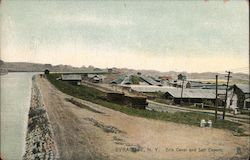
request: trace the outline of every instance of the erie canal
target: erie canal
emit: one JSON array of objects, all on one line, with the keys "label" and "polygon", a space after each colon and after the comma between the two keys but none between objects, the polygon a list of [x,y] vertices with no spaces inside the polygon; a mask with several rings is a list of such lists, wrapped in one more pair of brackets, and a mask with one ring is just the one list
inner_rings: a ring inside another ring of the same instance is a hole
[{"label": "erie canal", "polygon": [[37,73],[30,73],[26,72],[14,73],[11,72],[6,75],[0,76],[1,98],[0,104],[1,135],[0,133],[1,138],[0,145],[1,157],[5,160],[21,160],[23,155],[25,151],[25,140],[27,127],[28,113],[30,105],[31,94],[32,80],[32,76]]}]

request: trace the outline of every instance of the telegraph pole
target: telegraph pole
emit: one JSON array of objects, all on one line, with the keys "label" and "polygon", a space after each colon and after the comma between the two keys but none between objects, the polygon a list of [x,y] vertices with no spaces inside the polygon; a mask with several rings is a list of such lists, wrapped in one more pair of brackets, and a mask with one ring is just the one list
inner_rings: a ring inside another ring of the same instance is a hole
[{"label": "telegraph pole", "polygon": [[215,106],[215,123],[217,121],[217,117],[218,105],[218,96],[217,98],[218,92],[218,75],[216,75],[216,93]]},{"label": "telegraph pole", "polygon": [[180,103],[182,103],[183,92],[184,86],[184,78],[182,78],[182,86],[181,95],[181,99]]},{"label": "telegraph pole", "polygon": [[227,83],[226,90],[225,101],[223,102],[225,102],[223,110],[223,121],[225,117],[225,112],[227,104],[227,96],[228,92],[229,80],[231,78],[230,74],[233,73],[229,71],[225,71],[229,74],[228,75],[224,77],[227,77]]}]

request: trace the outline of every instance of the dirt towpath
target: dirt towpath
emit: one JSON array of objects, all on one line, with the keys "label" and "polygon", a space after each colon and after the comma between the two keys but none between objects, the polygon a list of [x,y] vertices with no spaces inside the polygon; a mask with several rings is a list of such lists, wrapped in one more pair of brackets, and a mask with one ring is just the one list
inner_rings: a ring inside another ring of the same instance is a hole
[{"label": "dirt towpath", "polygon": [[249,156],[249,137],[234,137],[230,131],[211,128],[202,128],[186,125],[160,121],[130,116],[98,105],[69,96],[59,91],[44,78],[38,78],[37,80],[40,88],[53,130],[55,134],[55,140],[57,144],[60,157],[63,160],[82,160],[87,159],[96,160],[100,159],[121,160],[133,159],[138,160],[164,160],[173,159],[180,160],[195,159],[199,160],[214,159],[218,159],[222,157],[230,158],[234,157],[236,158]]}]

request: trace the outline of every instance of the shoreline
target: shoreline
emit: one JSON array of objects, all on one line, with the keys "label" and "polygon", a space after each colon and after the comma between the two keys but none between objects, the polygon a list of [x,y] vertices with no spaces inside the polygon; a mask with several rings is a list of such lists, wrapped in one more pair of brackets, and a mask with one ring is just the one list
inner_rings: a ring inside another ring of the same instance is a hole
[{"label": "shoreline", "polygon": [[32,77],[32,86],[30,107],[28,115],[27,131],[26,136],[25,142],[26,142],[25,148],[25,152],[23,156],[23,160],[27,160],[39,158],[40,159],[52,160],[60,158],[59,157],[57,147],[57,146],[54,140],[54,133],[51,126],[46,109],[45,108],[43,98],[41,94],[36,80],[37,76],[36,75]]}]

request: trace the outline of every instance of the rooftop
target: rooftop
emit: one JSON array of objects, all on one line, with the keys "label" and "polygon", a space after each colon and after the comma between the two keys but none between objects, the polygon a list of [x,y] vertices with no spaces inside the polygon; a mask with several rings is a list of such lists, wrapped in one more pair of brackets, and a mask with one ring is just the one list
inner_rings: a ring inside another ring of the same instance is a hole
[{"label": "rooftop", "polygon": [[[134,91],[142,92],[146,93],[146,92],[150,93],[155,92],[160,92],[167,93],[167,92],[172,95],[172,96],[176,98],[180,98],[181,96],[181,88],[172,87],[168,86],[160,86],[162,87],[156,86],[145,86],[131,85],[131,89],[136,90]],[[215,90],[213,89],[190,89],[184,88],[183,91],[183,98],[205,98],[214,99],[215,97]],[[225,94],[225,90],[218,90],[218,94]]]},{"label": "rooftop", "polygon": [[243,93],[246,93],[244,94],[249,93],[250,93],[249,89],[249,85],[247,84],[235,84],[235,86],[237,86],[241,91],[242,89]]},{"label": "rooftop", "polygon": [[69,80],[73,80],[71,81],[75,80],[79,80],[80,82],[81,78],[82,80],[81,75],[77,74],[63,74],[61,75],[62,79],[63,80],[67,80],[65,81]]},{"label": "rooftop", "polygon": [[159,84],[161,83],[157,82],[150,77],[142,76],[139,77],[144,80],[146,82],[151,85],[161,85]]},{"label": "rooftop", "polygon": [[[198,98],[211,99],[215,99],[216,95],[215,97],[215,92],[214,90],[210,90],[196,89],[184,89],[183,92],[182,98]],[[166,92],[170,94],[175,98],[181,98],[181,90],[180,88],[178,89],[172,89],[168,91]]]}]

